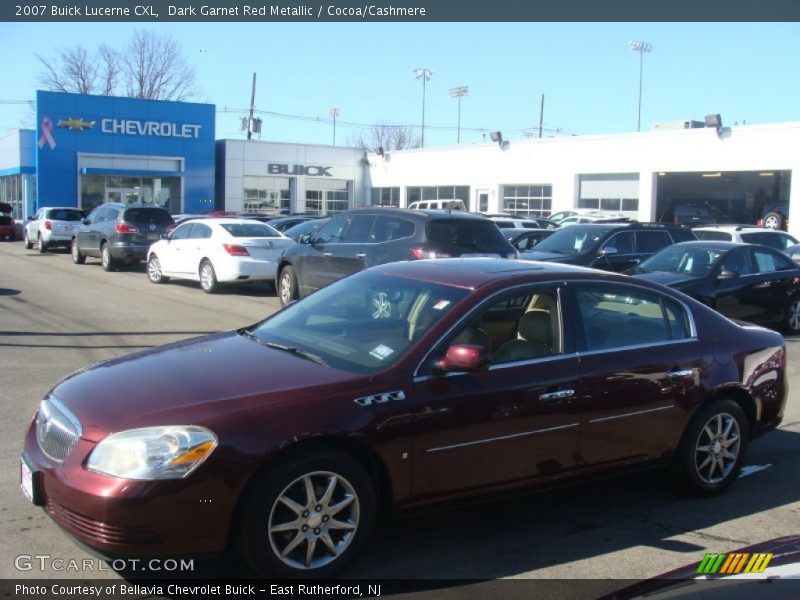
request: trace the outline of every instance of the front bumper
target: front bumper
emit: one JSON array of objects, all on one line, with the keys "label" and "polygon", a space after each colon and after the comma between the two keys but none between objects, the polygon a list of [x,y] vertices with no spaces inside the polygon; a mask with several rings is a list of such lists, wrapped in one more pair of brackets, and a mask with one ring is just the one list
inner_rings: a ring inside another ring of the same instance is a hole
[{"label": "front bumper", "polygon": [[78,541],[100,555],[110,557],[140,557],[195,556],[219,553],[225,549],[236,497],[222,480],[192,476],[181,480],[138,481],[118,479],[86,470],[83,466],[96,443],[80,439],[71,454],[59,465],[54,465],[39,449],[34,422],[27,433],[22,459],[33,472],[34,499],[59,526]]}]

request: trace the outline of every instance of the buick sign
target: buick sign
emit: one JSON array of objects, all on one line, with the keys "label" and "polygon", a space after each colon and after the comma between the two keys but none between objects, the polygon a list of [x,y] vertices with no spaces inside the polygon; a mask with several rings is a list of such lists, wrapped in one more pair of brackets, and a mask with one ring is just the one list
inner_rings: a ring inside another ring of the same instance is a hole
[{"label": "buick sign", "polygon": [[276,175],[291,175],[298,176],[302,175],[315,177],[322,176],[333,176],[329,171],[332,167],[330,166],[326,167],[314,165],[308,165],[310,166],[296,164],[292,165],[280,163],[269,163],[267,170],[269,174]]}]

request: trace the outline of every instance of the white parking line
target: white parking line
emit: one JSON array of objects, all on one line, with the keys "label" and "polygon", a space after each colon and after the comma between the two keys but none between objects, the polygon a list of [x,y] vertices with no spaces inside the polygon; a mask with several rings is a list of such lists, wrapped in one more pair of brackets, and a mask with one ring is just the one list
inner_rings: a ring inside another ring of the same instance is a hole
[{"label": "white parking line", "polygon": [[760,471],[766,470],[772,466],[770,463],[766,465],[749,465],[742,468],[739,477],[740,478],[748,476]]}]

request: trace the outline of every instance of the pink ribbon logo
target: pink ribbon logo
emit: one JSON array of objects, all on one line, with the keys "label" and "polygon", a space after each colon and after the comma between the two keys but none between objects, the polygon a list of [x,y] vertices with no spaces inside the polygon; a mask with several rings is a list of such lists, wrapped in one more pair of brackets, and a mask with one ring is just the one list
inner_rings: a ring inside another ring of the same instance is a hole
[{"label": "pink ribbon logo", "polygon": [[39,139],[38,146],[41,150],[46,143],[49,145],[51,150],[55,149],[56,143],[52,135],[53,126],[50,117],[43,117],[41,124],[42,134]]}]

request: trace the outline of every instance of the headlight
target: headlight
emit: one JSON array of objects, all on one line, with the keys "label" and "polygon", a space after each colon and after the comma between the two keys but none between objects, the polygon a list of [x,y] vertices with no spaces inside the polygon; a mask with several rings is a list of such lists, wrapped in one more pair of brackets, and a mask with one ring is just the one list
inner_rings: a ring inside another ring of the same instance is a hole
[{"label": "headlight", "polygon": [[217,438],[210,430],[197,426],[163,426],[129,430],[113,434],[102,440],[94,449],[89,458],[87,466],[90,470],[120,478],[140,480],[175,479],[186,477],[192,472],[210,455],[217,445]]}]

